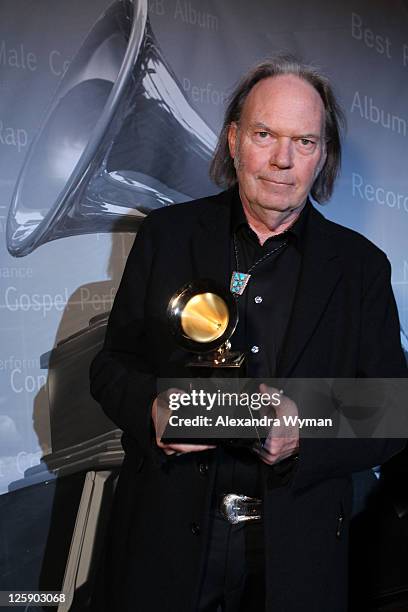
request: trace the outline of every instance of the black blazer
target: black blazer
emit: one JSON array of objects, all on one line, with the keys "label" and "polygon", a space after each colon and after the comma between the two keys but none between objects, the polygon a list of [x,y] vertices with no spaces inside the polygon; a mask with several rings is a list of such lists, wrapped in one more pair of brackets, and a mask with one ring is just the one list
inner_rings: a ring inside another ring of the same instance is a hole
[{"label": "black blazer", "polygon": [[[230,217],[232,190],[209,198],[154,211],[143,222],[130,253],[110,317],[104,347],[91,366],[91,391],[109,417],[124,431],[123,442],[126,453],[113,512],[107,586],[103,599],[111,610],[139,609],[154,612],[194,611],[205,553],[209,503],[216,468],[213,451],[166,457],[152,440],[151,403],[156,394],[156,377],[177,375],[185,356],[175,345],[167,324],[166,309],[170,298],[179,287],[195,278],[210,278],[228,288],[230,272]],[[390,282],[390,265],[384,254],[360,234],[328,221],[310,205],[299,282],[278,368],[281,377],[406,377],[405,363],[400,344],[398,318]],[[284,612],[344,612],[347,608],[347,534],[351,508],[351,473],[380,464],[404,446],[399,440],[301,440],[298,466],[289,483],[274,477],[274,468],[263,466],[267,596],[266,610]]]}]

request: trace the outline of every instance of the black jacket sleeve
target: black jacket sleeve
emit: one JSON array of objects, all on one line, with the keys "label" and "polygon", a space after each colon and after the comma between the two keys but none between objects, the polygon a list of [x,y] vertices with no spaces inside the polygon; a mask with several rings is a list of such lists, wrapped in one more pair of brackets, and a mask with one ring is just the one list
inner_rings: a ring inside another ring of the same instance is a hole
[{"label": "black jacket sleeve", "polygon": [[141,225],[128,258],[119,288],[110,315],[103,349],[94,359],[90,367],[91,394],[101,405],[107,416],[129,437],[138,445],[141,452],[149,452],[151,448],[150,442],[152,434],[151,405],[156,394],[156,382],[152,364],[146,349],[145,326],[145,299],[154,253],[150,219],[148,218]]}]

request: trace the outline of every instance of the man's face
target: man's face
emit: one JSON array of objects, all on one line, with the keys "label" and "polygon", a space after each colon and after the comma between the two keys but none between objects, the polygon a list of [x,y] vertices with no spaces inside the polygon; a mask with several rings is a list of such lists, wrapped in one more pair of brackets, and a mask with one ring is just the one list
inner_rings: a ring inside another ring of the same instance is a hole
[{"label": "man's face", "polygon": [[262,80],[255,85],[245,101],[239,124],[232,123],[228,133],[229,149],[235,165],[241,198],[253,209],[259,208],[281,212],[293,210],[303,205],[319,172],[324,164],[326,157],[324,137],[324,109],[322,100],[316,90],[307,82],[293,75],[281,75]]}]

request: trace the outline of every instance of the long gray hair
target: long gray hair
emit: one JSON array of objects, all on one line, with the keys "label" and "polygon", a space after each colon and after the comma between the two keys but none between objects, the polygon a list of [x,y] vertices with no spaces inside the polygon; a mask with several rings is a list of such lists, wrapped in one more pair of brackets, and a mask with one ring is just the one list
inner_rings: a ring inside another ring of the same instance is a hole
[{"label": "long gray hair", "polygon": [[331,197],[336,179],[340,171],[341,159],[341,143],[340,132],[345,126],[345,117],[336,99],[332,88],[327,78],[321,74],[313,67],[299,62],[295,57],[288,55],[277,55],[253,67],[241,80],[232,94],[226,111],[223,125],[215,152],[210,167],[210,175],[216,184],[225,187],[232,187],[237,181],[237,177],[234,162],[230,155],[228,144],[228,132],[230,124],[234,122],[238,123],[240,119],[245,100],[256,83],[266,78],[282,75],[294,75],[304,80],[314,87],[321,97],[325,111],[325,135],[327,156],[324,166],[314,181],[311,191],[312,198],[320,203],[327,201]]}]

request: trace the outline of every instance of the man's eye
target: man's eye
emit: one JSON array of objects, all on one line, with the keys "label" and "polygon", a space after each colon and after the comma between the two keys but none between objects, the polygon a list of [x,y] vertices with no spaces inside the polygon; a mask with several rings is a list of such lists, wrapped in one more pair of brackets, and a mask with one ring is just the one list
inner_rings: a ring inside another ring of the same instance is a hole
[{"label": "man's eye", "polygon": [[302,138],[301,140],[300,138],[300,143],[303,148],[310,150],[314,150],[318,147],[319,143],[319,141],[314,140],[306,138]]},{"label": "man's eye", "polygon": [[261,139],[266,139],[268,137],[269,133],[265,131],[259,131],[254,134]]}]

